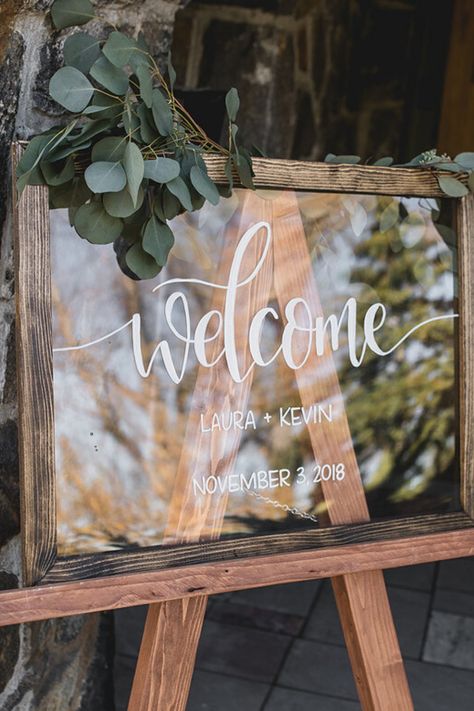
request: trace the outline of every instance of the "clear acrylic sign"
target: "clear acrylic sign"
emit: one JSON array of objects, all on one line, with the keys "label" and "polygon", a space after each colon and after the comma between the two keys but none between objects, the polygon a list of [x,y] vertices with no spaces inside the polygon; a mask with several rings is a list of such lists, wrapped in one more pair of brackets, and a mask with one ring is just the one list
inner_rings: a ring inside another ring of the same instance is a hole
[{"label": "clear acrylic sign", "polygon": [[335,524],[358,491],[371,519],[460,510],[455,352],[457,322],[456,238],[450,227],[433,225],[429,199],[323,193],[239,190],[230,198],[174,221],[176,243],[166,267],[154,280],[137,282],[120,272],[112,246],[97,247],[77,238],[64,211],[51,211],[52,243],[54,390],[59,554],[65,554],[294,531]]}]

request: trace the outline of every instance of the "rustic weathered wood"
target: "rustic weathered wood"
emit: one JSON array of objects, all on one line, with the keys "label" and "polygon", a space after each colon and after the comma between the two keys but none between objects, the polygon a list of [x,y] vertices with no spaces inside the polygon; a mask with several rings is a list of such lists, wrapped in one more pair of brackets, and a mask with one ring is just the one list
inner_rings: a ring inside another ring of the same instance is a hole
[{"label": "rustic weathered wood", "polygon": [[[143,573],[221,561],[229,562],[236,558],[241,559],[253,558],[257,565],[260,556],[311,551],[316,556],[323,550],[334,546],[343,549],[352,545],[409,539],[430,534],[447,534],[454,531],[465,532],[469,538],[474,524],[464,512],[442,515],[436,514],[377,521],[351,525],[313,529],[284,534],[269,534],[261,536],[192,543],[182,546],[157,546],[143,548],[133,552],[114,551],[59,557],[40,584],[87,580],[122,574]],[[409,565],[412,554],[405,548],[403,553],[409,557],[399,565]]]},{"label": "rustic weathered wood", "polygon": [[[200,418],[202,413],[210,415],[217,410],[245,411],[253,378],[249,377],[242,383],[234,383],[224,361],[220,361],[212,369],[200,367],[198,371],[179,464],[169,507],[169,516],[164,542],[179,543],[200,540],[216,540],[220,535],[228,497],[228,493],[198,498],[193,490],[192,482],[195,475],[205,470],[220,479],[232,472],[239,449],[242,431],[214,432],[210,435],[201,431]],[[190,607],[187,600],[176,600],[150,606],[147,617],[129,704],[129,711],[139,711],[156,708],[173,711],[185,711],[197,647],[208,599],[204,597]],[[227,230],[216,279],[217,283],[226,283],[237,246],[242,235],[255,222],[271,219],[271,207],[249,190],[242,195],[242,208],[238,210]],[[241,367],[244,372],[250,363],[247,341],[250,320],[255,312],[267,304],[271,283],[271,262],[269,258],[257,279],[241,291],[239,315],[235,325],[236,350],[245,354]],[[263,250],[255,239],[242,264],[242,274],[251,273]],[[221,289],[214,289],[211,308],[223,313],[226,293]],[[223,333],[213,343],[208,357],[211,362],[217,358],[224,345]],[[163,641],[172,642],[167,654],[163,653]]]},{"label": "rustic weathered wood", "polygon": [[207,596],[199,596],[150,605],[148,612],[140,649],[140,654],[134,677],[129,706],[134,711],[177,711],[186,707],[190,683],[193,673],[196,653],[207,603]]},{"label": "rustic weathered wood", "polygon": [[[394,708],[410,710],[413,706],[382,573],[381,571],[370,571],[334,578],[332,582],[345,639],[363,711],[389,711]],[[369,514],[333,355],[328,340],[317,369],[306,357],[308,336],[301,332],[293,339],[293,352],[296,361],[303,364],[295,373],[302,404],[307,408],[317,402],[333,402],[334,421],[308,425],[315,460],[320,464],[338,462],[343,464],[346,476],[340,481],[329,480],[321,484],[328,520],[334,524],[368,521]],[[288,191],[273,202],[273,221],[275,286],[280,306],[283,310],[290,294],[300,294],[311,306],[315,316],[324,316],[318,293],[297,200],[295,193]]]},{"label": "rustic weathered wood", "polygon": [[[290,188],[295,190],[390,195],[407,195],[425,197],[447,197],[439,188],[435,171],[425,169],[407,168],[390,168],[360,165],[339,165],[315,162],[253,158],[255,176],[254,183],[258,187]],[[227,179],[224,171],[225,157],[207,154],[205,159],[209,174],[216,182],[226,183]],[[464,173],[455,176],[466,182],[467,177]],[[236,184],[240,184],[236,175],[235,176]]]},{"label": "rustic weathered wood", "polygon": [[[27,437],[19,436],[22,459],[23,530],[27,584],[39,580],[53,564],[50,574],[53,578],[76,579],[93,574],[105,575],[122,569],[126,571],[153,570],[156,566],[171,565],[174,554],[177,566],[182,562],[183,550],[151,549],[92,555],[55,559],[55,495],[53,461],[54,442],[51,348],[39,348],[36,337],[38,325],[43,338],[49,338],[51,314],[45,306],[49,299],[49,218],[46,199],[46,189],[33,187],[25,191],[19,211],[15,205],[16,222],[22,225],[23,235],[28,228],[28,240],[24,240],[26,252],[23,256],[17,253],[17,264],[29,278],[17,281],[18,298],[23,306],[18,313],[18,375],[20,383],[20,427]],[[258,159],[254,165],[264,184],[282,184],[284,174],[288,180],[300,173],[299,184],[305,187],[311,178],[313,189],[330,190],[349,190],[367,192],[394,192],[439,195],[434,174],[418,169],[375,169],[364,166],[336,166]],[[285,540],[285,536],[272,536],[272,544],[263,537],[252,538],[249,550],[260,550],[271,544],[274,550],[281,550],[285,544],[294,545],[298,538]],[[207,544],[205,548],[216,545],[223,547],[212,550],[215,557],[229,555],[230,547],[225,541]],[[218,176],[222,171],[222,158],[209,157],[210,171]],[[23,405],[23,382],[35,391],[25,394],[31,407]],[[192,545],[188,557],[191,562],[199,559],[199,549]],[[317,546],[327,539],[325,533],[317,533],[313,543]],[[391,527],[393,536],[402,528],[394,521],[388,524],[387,534]],[[425,531],[424,525],[417,520],[413,530]],[[26,195],[34,195],[38,206],[26,201]],[[462,291],[470,285],[469,279],[461,279]],[[16,240],[16,251],[20,253],[24,245]],[[16,146],[14,155],[18,156],[21,148]],[[463,427],[463,432],[470,432],[469,427]],[[201,547],[201,556],[207,555]],[[339,182],[333,180],[338,174]],[[30,377],[35,372],[34,382]]]},{"label": "rustic weathered wood", "polygon": [[389,604],[382,570],[371,570],[332,578],[332,584],[336,599],[340,619],[362,708],[365,711],[390,711],[396,710],[410,711],[414,708],[400,652],[398,640]]},{"label": "rustic weathered wood", "polygon": [[474,218],[474,196],[470,195],[459,201],[457,214],[459,289],[459,382],[460,454],[461,480],[461,500],[464,511],[474,519],[474,436],[472,424],[474,420],[474,328],[473,324],[474,308],[474,236],[473,232]]},{"label": "rustic weathered wood", "polygon": [[[30,585],[41,579],[54,562],[56,555],[56,508],[55,495],[53,382],[51,309],[51,275],[49,263],[49,213],[47,188],[29,185],[18,198],[13,180],[15,259],[16,307],[16,346],[18,379],[21,522],[24,584]],[[21,154],[21,148],[14,144],[12,153],[13,175]]]},{"label": "rustic weathered wood", "polygon": [[469,529],[396,539],[326,548],[320,551],[307,550],[291,554],[269,555],[209,563],[128,575],[122,574],[111,577],[36,586],[32,588],[0,592],[0,626],[24,622],[133,606],[173,599],[215,594],[264,586],[345,575],[359,571],[376,570],[474,555],[474,526]]}]

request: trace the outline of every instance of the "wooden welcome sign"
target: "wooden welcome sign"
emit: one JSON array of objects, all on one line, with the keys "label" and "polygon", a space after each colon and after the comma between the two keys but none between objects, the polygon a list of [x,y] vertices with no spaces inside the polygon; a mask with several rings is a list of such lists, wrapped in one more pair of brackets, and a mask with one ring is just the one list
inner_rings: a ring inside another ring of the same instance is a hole
[{"label": "wooden welcome sign", "polygon": [[[44,188],[27,188],[16,210],[18,340],[24,572],[27,588],[0,594],[1,624],[153,602],[146,628],[130,708],[183,709],[207,594],[320,577],[331,577],[364,708],[412,708],[380,569],[471,554],[474,549],[472,485],[472,417],[474,377],[472,357],[472,198],[443,199],[434,174],[420,170],[326,165],[256,159],[256,192],[238,188],[231,198],[175,220],[176,243],[165,270],[152,281],[136,282],[119,271],[112,247],[96,247],[75,236],[63,211],[49,212]],[[225,181],[221,159],[206,160],[213,179]],[[433,200],[442,201],[442,226],[432,223]],[[169,656],[160,652],[158,631]]]}]

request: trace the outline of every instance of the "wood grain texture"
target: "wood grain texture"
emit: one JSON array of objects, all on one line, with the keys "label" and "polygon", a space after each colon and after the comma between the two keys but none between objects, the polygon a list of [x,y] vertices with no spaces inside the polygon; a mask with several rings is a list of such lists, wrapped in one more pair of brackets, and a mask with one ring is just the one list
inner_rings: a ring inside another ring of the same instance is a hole
[{"label": "wood grain texture", "polygon": [[[19,412],[19,444],[23,581],[26,586],[41,580],[56,558],[56,497],[54,451],[54,423],[51,310],[51,280],[49,246],[49,214],[47,189],[39,186],[28,186],[19,198],[13,185],[13,196],[16,302],[16,344]],[[14,144],[12,154],[14,175],[22,149]]]},{"label": "wood grain texture", "polygon": [[104,578],[36,586],[32,588],[0,592],[0,626],[24,622],[133,606],[173,599],[215,594],[278,584],[338,576],[363,571],[384,569],[474,555],[474,526],[467,529],[392,540],[385,540],[327,548],[316,552],[312,550],[277,555],[271,554],[255,558],[234,558],[228,561],[212,562],[202,564],[129,575],[125,574]]},{"label": "wood grain texture", "polygon": [[459,396],[460,442],[461,496],[462,505],[465,511],[470,517],[474,519],[474,434],[473,430],[474,418],[474,326],[473,322],[474,312],[474,195],[469,195],[459,201],[457,212],[459,287]]},{"label": "wood grain texture", "polygon": [[[240,384],[234,382],[223,359],[212,368],[199,367],[196,379],[181,455],[173,488],[164,540],[169,543],[216,540],[220,536],[228,498],[227,493],[199,497],[193,489],[192,483],[195,476],[205,471],[219,479],[232,473],[239,450],[242,434],[239,429],[222,432],[203,433],[200,422],[201,414],[210,418],[214,412],[246,410],[254,373]],[[204,619],[207,598],[203,597],[199,602],[189,606],[188,600],[174,600],[150,606],[147,617],[128,709],[134,711],[157,708],[184,711],[191,683],[197,646]],[[252,224],[261,220],[270,221],[272,207],[249,190],[239,194],[242,202],[227,228],[215,282],[222,285],[227,282],[236,250],[241,237]],[[271,260],[266,260],[266,264],[254,281],[239,290],[239,310],[235,325],[236,351],[244,353],[243,362],[239,364],[243,372],[247,370],[250,360],[247,339],[251,319],[256,312],[267,304],[271,285]],[[241,268],[241,274],[250,274],[262,253],[262,244],[255,238],[244,256]],[[215,288],[210,309],[224,313],[226,290]],[[224,346],[223,332],[214,340],[207,356],[210,362],[216,361]],[[163,653],[163,645],[168,645],[167,654]]]},{"label": "wood grain texture", "polygon": [[[439,187],[435,171],[417,168],[389,168],[361,165],[337,165],[317,162],[253,158],[253,164],[255,175],[254,182],[257,187],[268,187],[327,192],[343,192],[356,194],[405,195],[429,197],[446,197]],[[224,171],[225,157],[209,154],[204,156],[210,177],[216,182],[228,183]],[[455,175],[465,182],[467,177],[464,173]],[[236,186],[240,182],[235,175]]]},{"label": "wood grain texture", "polygon": [[331,578],[341,623],[362,708],[365,711],[410,711],[414,708],[400,652],[398,639],[394,625],[382,571],[379,569]]},{"label": "wood grain texture", "polygon": [[198,596],[150,605],[140,649],[141,663],[137,663],[129,705],[135,711],[177,711],[186,707],[191,679],[193,674],[196,653],[207,603],[207,596]]},{"label": "wood grain texture", "polygon": [[[315,461],[321,465],[342,462],[345,469],[345,477],[340,481],[322,481],[321,486],[326,512],[322,517],[327,523],[334,524],[356,523],[369,520],[369,514],[362,482],[353,444],[332,350],[326,334],[324,342],[324,349],[314,366],[314,359],[308,358],[309,349],[314,349],[314,343],[308,339],[308,333],[295,330],[292,340],[292,351],[295,362],[301,366],[294,371],[302,406],[308,409],[315,404],[332,403],[333,420],[307,424]],[[273,201],[274,275],[276,293],[281,312],[284,313],[287,302],[296,295],[311,305],[311,318],[324,317],[297,199],[294,192],[288,191]],[[306,326],[301,309],[296,318]]]},{"label": "wood grain texture", "polygon": [[[395,708],[410,711],[413,705],[384,581],[381,571],[370,571],[334,578],[332,582],[342,627],[361,704],[364,711],[390,711]],[[337,372],[331,348],[327,337],[317,369],[308,358],[308,335],[299,330],[293,338],[293,354],[296,362],[302,365],[295,372],[302,404],[308,408],[315,403],[332,402],[334,414],[333,421],[308,426],[315,460],[320,464],[339,462],[344,464],[345,476],[341,481],[329,480],[321,484],[327,519],[334,524],[368,521],[369,514]],[[273,201],[274,264],[276,292],[282,311],[290,295],[299,294],[312,308],[312,316],[325,317],[319,297],[298,204],[295,193],[290,191]]]},{"label": "wood grain texture", "polygon": [[[312,550],[314,557],[329,547],[345,548],[354,544],[373,543],[425,536],[431,533],[440,534],[456,531],[469,531],[474,525],[471,519],[462,512],[442,515],[436,514],[376,521],[352,525],[345,525],[280,534],[272,534],[193,543],[181,546],[154,546],[132,551],[115,551],[86,554],[58,558],[40,584],[88,580],[99,577],[150,572],[206,563],[252,558],[257,562],[259,556],[293,553]],[[454,550],[451,557],[457,557]]]}]

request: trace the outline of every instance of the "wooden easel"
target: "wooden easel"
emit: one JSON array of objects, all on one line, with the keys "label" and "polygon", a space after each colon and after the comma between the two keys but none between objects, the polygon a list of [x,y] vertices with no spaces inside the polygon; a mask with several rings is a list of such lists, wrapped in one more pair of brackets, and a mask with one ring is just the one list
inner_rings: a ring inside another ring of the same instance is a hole
[{"label": "wooden easel", "polygon": [[[337,576],[332,582],[343,630],[362,707],[366,711],[411,711],[413,706],[381,570]],[[193,472],[201,470],[205,461],[205,470],[217,476],[232,471],[239,445],[239,431],[203,437],[199,427],[199,415],[205,407],[209,412],[221,409],[245,409],[251,386],[250,378],[240,384],[234,383],[223,365],[199,370],[181,458],[171,503],[166,542],[186,542],[219,537],[228,496],[215,494],[197,502],[191,487]],[[241,296],[236,338],[238,344],[245,345],[251,316],[268,302],[272,281],[281,307],[287,304],[288,296],[301,295],[313,305],[314,315],[323,315],[296,197],[292,191],[284,192],[271,202],[247,191],[237,220],[228,228],[218,273],[227,275],[237,242],[250,224],[260,220],[270,222],[273,230],[273,261],[267,256],[264,267],[245,293],[245,308]],[[205,595],[150,605],[147,617],[129,705],[129,711],[185,711],[207,600]],[[310,361],[295,373],[303,407],[330,397],[338,414],[334,421],[308,426],[315,457],[321,462],[344,461],[346,476],[342,481],[321,483],[321,495],[325,502],[327,521],[333,525],[368,521],[369,514],[331,351],[327,346],[316,372]],[[225,292],[215,289],[212,308],[222,309]],[[296,340],[295,350],[304,354],[306,346]],[[248,253],[249,266],[254,267],[257,255]],[[223,345],[215,340],[215,355]]]}]

